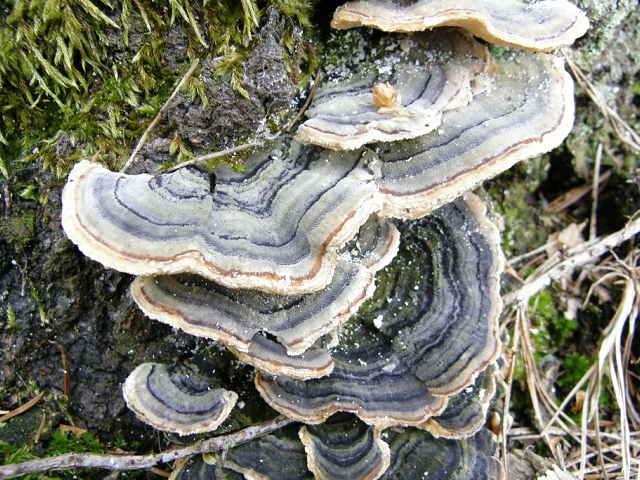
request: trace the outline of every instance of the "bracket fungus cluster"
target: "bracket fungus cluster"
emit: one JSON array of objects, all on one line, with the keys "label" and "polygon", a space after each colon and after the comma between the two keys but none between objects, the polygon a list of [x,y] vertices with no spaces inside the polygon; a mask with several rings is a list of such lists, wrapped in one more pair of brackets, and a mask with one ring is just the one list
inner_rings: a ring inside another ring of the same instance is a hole
[{"label": "bracket fungus cluster", "polygon": [[499,277],[503,264],[497,228],[486,219],[484,204],[474,195],[468,194],[417,221],[401,225],[402,246],[396,257],[378,276],[377,288],[372,298],[340,332],[338,346],[331,351],[335,366],[329,376],[305,381],[259,373],[256,377],[256,384],[263,397],[276,410],[292,418],[311,424],[321,423],[337,411],[351,412],[363,421],[380,429],[403,425],[411,425],[442,430],[447,427],[428,421],[447,411],[447,400],[461,394],[499,354],[498,315],[500,310]]},{"label": "bracket fungus cluster", "polygon": [[442,112],[466,105],[475,93],[485,87],[492,66],[487,49],[467,35],[458,31],[448,29],[422,33],[414,39],[406,39],[403,48],[399,48],[393,37],[388,37],[381,42],[380,49],[385,54],[374,67],[366,65],[348,81],[337,80],[329,83],[319,90],[310,109],[305,113],[309,118],[297,131],[296,138],[305,143],[311,143],[338,150],[354,149],[376,141],[393,141],[421,136],[432,131],[440,125]]},{"label": "bracket fungus cluster", "polygon": [[[107,266],[140,276],[132,283],[132,297],[148,316],[194,335],[219,342],[256,369],[255,384],[263,399],[275,410],[302,423],[229,450],[225,456],[205,455],[187,460],[173,473],[173,479],[216,478],[222,473],[250,478],[457,478],[462,479],[503,478],[491,434],[481,428],[496,387],[493,364],[501,352],[497,325],[501,309],[499,278],[504,263],[497,228],[489,221],[484,203],[468,191],[517,162],[548,151],[560,144],[573,125],[573,84],[560,59],[552,54],[508,51],[495,60],[468,32],[490,42],[545,53],[572,42],[589,27],[584,14],[564,0],[519,1],[362,0],[347,3],[336,11],[333,27],[372,26],[386,31],[409,32],[448,26],[411,35],[387,34],[378,39],[379,62],[332,79],[319,89],[295,138],[283,134],[246,159],[242,173],[220,164],[215,171],[215,187],[205,172],[192,168],[158,176],[116,174],[89,162],[78,163],[64,189],[62,222],[66,233],[84,253]],[[229,414],[238,396],[183,367],[141,364],[123,386],[128,405],[143,420],[160,429],[186,434],[214,430]]]}]

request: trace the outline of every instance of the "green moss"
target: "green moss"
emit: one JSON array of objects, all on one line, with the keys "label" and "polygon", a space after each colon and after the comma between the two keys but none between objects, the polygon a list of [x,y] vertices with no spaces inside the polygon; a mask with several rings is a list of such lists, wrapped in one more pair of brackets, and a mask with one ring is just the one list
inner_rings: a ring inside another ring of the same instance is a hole
[{"label": "green moss", "polygon": [[563,373],[558,380],[558,385],[564,387],[573,388],[584,375],[593,363],[594,359],[582,354],[576,353],[574,352],[562,360],[562,369]]},{"label": "green moss", "polygon": [[19,463],[38,458],[32,451],[32,450],[28,445],[16,446],[0,440],[0,455],[2,455],[2,463],[3,465]]},{"label": "green moss", "polygon": [[499,181],[504,182],[504,188],[495,188],[496,183],[492,183],[489,191],[492,197],[497,200],[496,211],[501,214],[504,220],[505,230],[503,234],[503,248],[507,258],[524,253],[545,243],[548,234],[545,228],[541,228],[536,209],[531,206],[532,199],[530,189],[522,182],[515,183],[509,182],[510,173],[506,171],[506,174],[501,176]]},{"label": "green moss", "polygon": [[16,331],[20,330],[20,326],[16,315],[11,304],[7,305],[6,318],[6,323],[4,327],[8,331]]},{"label": "green moss", "polygon": [[502,216],[504,227],[502,234],[502,244],[505,254],[508,258],[525,253],[545,243],[550,232],[544,218],[542,218],[543,210],[537,207],[539,196],[538,191],[548,175],[549,161],[548,156],[541,156],[518,163],[511,169],[492,180],[485,182],[484,187],[494,201],[495,211]]},{"label": "green moss", "polygon": [[[232,84],[237,91],[246,95],[242,85],[242,61],[251,50],[253,36],[269,7],[277,8],[290,18],[290,28],[310,28],[311,0],[222,0],[198,3],[181,0],[120,0],[113,2],[82,0],[18,0],[3,8],[9,13],[0,18],[0,136],[0,176],[9,177],[19,158],[22,163],[41,158],[45,168],[62,177],[80,157],[93,157],[113,168],[119,166],[183,74],[164,66],[165,42],[169,29],[178,26],[188,38],[187,57],[192,58],[219,57],[217,76],[230,71]],[[73,152],[60,155],[56,151],[56,143],[62,133],[68,134],[74,146]],[[187,86],[188,94],[202,98],[203,91],[195,76]]]},{"label": "green moss", "polygon": [[554,354],[565,347],[575,332],[578,326],[578,321],[567,319],[559,309],[554,299],[550,290],[543,290],[539,295],[531,299],[530,305],[535,306],[535,310],[532,315],[532,327],[531,331],[536,350],[536,354],[540,357],[550,353]]},{"label": "green moss", "polygon": [[0,219],[0,240],[4,241],[20,249],[24,249],[35,239],[35,219],[33,211],[22,214]]},{"label": "green moss", "polygon": [[79,453],[83,452],[100,453],[104,453],[106,449],[95,436],[90,433],[85,433],[78,436],[65,431],[57,430],[52,433],[46,452],[47,456],[54,456],[66,453],[74,452]]},{"label": "green moss", "polygon": [[[38,458],[44,453],[45,458],[67,453],[105,453],[110,447],[101,443],[95,435],[87,433],[77,436],[66,431],[54,430],[44,444],[44,452],[39,448],[36,456],[36,447],[25,442],[18,444],[0,440],[0,465],[14,464]],[[95,478],[95,471],[85,470],[69,470],[57,472],[53,474],[36,474],[28,475],[22,478],[29,479],[88,479]],[[129,448],[123,440],[115,446],[128,450]],[[33,437],[33,432],[38,430],[37,423],[30,432],[30,436]]]},{"label": "green moss", "polygon": [[514,55],[515,49],[508,47],[497,45],[490,44],[489,46],[491,57],[497,60],[501,59],[505,59],[510,57]]}]

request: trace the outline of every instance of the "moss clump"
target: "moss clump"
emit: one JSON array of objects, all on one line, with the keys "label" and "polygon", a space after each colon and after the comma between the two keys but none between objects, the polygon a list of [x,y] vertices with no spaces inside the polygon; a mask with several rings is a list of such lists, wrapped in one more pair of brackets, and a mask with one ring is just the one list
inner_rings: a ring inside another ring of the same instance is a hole
[{"label": "moss clump", "polygon": [[594,359],[580,353],[574,352],[562,360],[562,367],[563,375],[558,378],[558,385],[570,389],[576,385],[592,365],[594,361]]},{"label": "moss clump", "polygon": [[[0,176],[9,177],[17,159],[27,162],[34,158],[42,158],[45,167],[63,177],[78,158],[95,156],[112,167],[118,166],[130,151],[135,141],[166,99],[192,58],[217,57],[219,66],[217,76],[230,72],[232,84],[242,93],[242,61],[251,49],[252,37],[269,7],[279,9],[290,18],[291,28],[309,28],[310,0],[220,0],[195,4],[182,0],[119,0],[115,2],[84,0],[19,0],[4,6],[0,26],[0,126]],[[170,29],[180,30],[183,51],[166,43]],[[203,94],[195,75],[185,90],[194,98]],[[57,142],[63,134],[69,137],[72,148],[61,153]],[[286,34],[282,41],[288,46]]]},{"label": "moss clump", "polygon": [[[545,243],[548,233],[545,228],[540,225],[539,215],[533,205],[535,200],[527,186],[522,183],[511,183],[503,189],[495,188],[493,184],[489,190],[490,195],[497,200],[496,211],[504,218],[505,230],[503,237],[503,248],[507,257],[519,255]],[[500,180],[504,180],[510,175],[503,175]]]},{"label": "moss clump", "polygon": [[24,249],[35,239],[35,217],[33,212],[27,212],[20,215],[16,215],[5,218],[0,218],[0,240],[1,240],[13,245],[19,249]]},{"label": "moss clump", "polygon": [[575,332],[578,326],[578,321],[571,319],[567,319],[559,309],[554,299],[550,290],[544,290],[537,296],[531,299],[530,304],[535,307],[531,331],[536,348],[536,352],[540,355],[544,355],[550,353],[554,353],[565,348],[567,344]]}]

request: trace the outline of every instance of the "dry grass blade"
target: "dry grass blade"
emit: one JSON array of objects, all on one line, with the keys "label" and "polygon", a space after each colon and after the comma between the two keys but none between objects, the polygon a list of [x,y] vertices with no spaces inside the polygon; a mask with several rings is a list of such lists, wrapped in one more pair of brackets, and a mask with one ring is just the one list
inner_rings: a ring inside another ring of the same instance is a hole
[{"label": "dry grass blade", "polygon": [[513,330],[515,330],[512,343],[509,368],[508,372],[507,385],[502,416],[502,460],[505,471],[508,471],[508,433],[509,421],[508,423],[511,396],[512,392],[514,375],[520,338],[519,330],[516,325]]},{"label": "dry grass blade", "polygon": [[44,392],[42,392],[23,405],[8,413],[0,417],[0,423],[4,422],[28,410],[37,404],[44,396]]},{"label": "dry grass blade", "polygon": [[[626,265],[619,268],[617,274],[624,282],[622,298],[613,318],[603,333],[604,337],[599,348],[597,368],[593,373],[587,390],[582,417],[583,428],[582,437],[584,443],[581,451],[580,478],[584,478],[586,467],[586,435],[584,431],[592,418],[596,423],[596,431],[600,430],[597,426],[599,401],[601,394],[603,377],[607,375],[612,386],[620,417],[621,444],[620,453],[623,478],[626,480],[631,478],[631,434],[627,410],[627,366],[623,360],[622,336],[627,326],[628,336],[632,336],[638,312],[638,281],[635,275],[635,266],[630,268]],[[607,471],[601,458],[602,470]]]},{"label": "dry grass blade", "polygon": [[188,160],[166,169],[160,173],[169,173],[185,167],[191,166],[199,163],[214,159],[219,158],[243,151],[260,145],[260,143],[248,143],[217,152],[196,157]]},{"label": "dry grass blade", "polygon": [[178,94],[189,78],[199,65],[199,60],[195,59],[170,96],[160,109],[152,122],[143,134],[131,155],[120,171],[121,173],[125,173],[133,163],[138,153],[144,145],[148,137],[153,129],[159,122],[163,113],[168,107]]},{"label": "dry grass blade", "polygon": [[[640,416],[633,403],[634,396],[631,390],[631,380],[636,377],[628,368],[635,359],[630,350],[640,307],[640,281],[637,274],[640,254],[636,251],[623,262],[610,250],[636,235],[640,230],[640,211],[622,229],[609,236],[594,238],[568,250],[565,255],[557,253],[548,258],[519,288],[503,297],[506,305],[515,304],[516,321],[513,327],[514,349],[513,356],[520,355],[523,361],[528,389],[535,417],[541,427],[538,433],[517,434],[515,430],[509,431],[509,438],[534,441],[544,440],[558,463],[566,465],[578,474],[580,479],[593,478],[640,479],[640,443],[637,439]],[[564,276],[585,265],[590,265],[588,271],[600,277],[593,283],[587,296],[586,303],[595,289],[614,284],[623,286],[618,308],[603,332],[596,360],[559,405],[548,385],[543,381],[535,359],[535,344],[531,336],[531,322],[527,312],[536,310],[535,305],[529,308],[529,300],[552,281]],[[579,426],[569,415],[567,408],[580,392],[584,392],[584,402],[581,394],[582,419]],[[599,400],[605,389],[611,394],[615,405],[603,410]],[[602,264],[594,267],[594,261],[608,251],[612,254]],[[594,177],[592,190],[594,197],[600,180]],[[513,259],[517,262],[530,257],[532,253]],[[507,452],[507,439],[503,437],[503,452]],[[506,402],[507,406],[512,389],[508,389]],[[564,450],[557,448],[562,443]]]},{"label": "dry grass blade", "polygon": [[[540,379],[535,360],[533,345],[529,334],[531,326],[527,315],[525,306],[521,304],[519,311],[517,327],[520,331],[522,339],[522,353],[525,365],[526,378],[530,396],[537,421],[540,425],[544,424],[543,408],[546,408],[541,403],[541,399],[537,393],[542,393],[543,397],[545,388]],[[555,455],[555,450],[549,437],[545,432],[543,438],[549,448]]]},{"label": "dry grass blade", "polygon": [[606,252],[628,240],[640,232],[640,212],[636,212],[631,220],[620,230],[610,235],[585,242],[568,250],[565,256],[557,255],[549,259],[534,272],[524,283],[521,287],[503,296],[503,301],[506,306],[515,302],[524,303],[553,281],[570,272],[591,262]]},{"label": "dry grass blade", "polygon": [[589,240],[595,239],[597,235],[597,211],[598,201],[600,170],[603,151],[603,147],[602,143],[599,143],[594,168],[592,187],[592,207],[590,221]]},{"label": "dry grass blade", "polygon": [[598,89],[593,85],[584,73],[573,61],[563,48],[562,53],[564,58],[572,73],[579,84],[587,93],[601,111],[605,118],[611,125],[619,139],[625,144],[629,146],[637,152],[640,152],[640,135],[620,117],[616,110],[608,106]]},{"label": "dry grass blade", "polygon": [[[589,185],[584,185],[573,189],[558,197],[549,203],[545,210],[549,213],[554,214],[560,213],[576,203],[586,196],[593,188],[593,184]],[[611,176],[611,170],[607,170],[604,174],[600,175],[598,181],[599,189],[603,188],[605,183]]]}]

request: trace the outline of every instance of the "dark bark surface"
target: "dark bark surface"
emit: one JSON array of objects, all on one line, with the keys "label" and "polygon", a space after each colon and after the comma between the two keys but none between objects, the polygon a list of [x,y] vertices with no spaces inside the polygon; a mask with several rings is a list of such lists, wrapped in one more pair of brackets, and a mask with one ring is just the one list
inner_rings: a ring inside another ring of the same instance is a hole
[{"label": "dark bark surface", "polygon": [[[126,408],[120,387],[129,372],[142,362],[194,362],[209,371],[227,370],[229,385],[240,374],[243,378],[233,390],[253,385],[244,380],[252,374],[222,348],[210,342],[187,335],[143,317],[131,299],[129,287],[133,277],[108,269],[84,256],[65,236],[60,223],[62,181],[55,179],[38,164],[31,164],[0,184],[3,193],[0,208],[0,395],[3,406],[14,407],[25,402],[36,386],[47,394],[44,401],[32,412],[11,422],[12,428],[0,429],[0,439],[16,444],[31,443],[44,411],[48,412],[47,428],[62,420],[98,434],[102,440],[112,439],[117,431],[127,439],[149,438],[151,430],[136,419]],[[201,79],[207,87],[208,107],[181,95],[167,112],[162,124],[175,126],[195,152],[220,148],[229,140],[253,133],[263,125],[269,112],[289,109],[298,89],[286,71],[283,49],[279,41],[286,18],[273,9],[260,30],[253,54],[245,61],[243,86],[250,96],[246,99],[230,86],[228,75],[217,78],[211,73],[213,60],[203,62]],[[159,136],[145,146],[130,173],[151,172],[169,159],[170,139]],[[165,55],[168,68],[176,68],[177,62],[186,61],[186,36],[172,28],[168,44],[174,53]],[[21,184],[34,183],[38,185],[39,200],[26,200],[17,194]],[[64,374],[61,346],[65,351],[69,369],[70,389],[68,399],[64,394]],[[63,158],[74,149],[64,134],[58,142],[57,153]],[[244,397],[244,401],[259,402],[252,388]],[[270,410],[261,404],[261,417]]]}]

